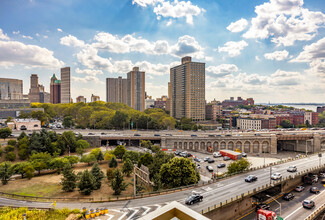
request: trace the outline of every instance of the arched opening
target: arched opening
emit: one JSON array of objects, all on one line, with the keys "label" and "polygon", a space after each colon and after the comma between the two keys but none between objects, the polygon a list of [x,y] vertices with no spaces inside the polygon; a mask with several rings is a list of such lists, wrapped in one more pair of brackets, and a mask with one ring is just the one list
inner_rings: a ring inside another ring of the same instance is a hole
[{"label": "arched opening", "polygon": [[177,142],[174,142],[174,148],[177,148]]},{"label": "arched opening", "polygon": [[202,142],[200,144],[200,150],[203,150],[201,151],[205,150],[205,144],[206,143]]},{"label": "arched opening", "polygon": [[193,150],[193,142],[190,142],[189,145],[189,150]]},{"label": "arched opening", "polygon": [[187,149],[187,142],[184,142],[184,149]]},{"label": "arched opening", "polygon": [[259,142],[258,141],[254,141],[253,144],[253,153],[259,153]]},{"label": "arched opening", "polygon": [[198,151],[199,149],[199,142],[195,142],[194,147],[196,148],[193,150]]},{"label": "arched opening", "polygon": [[230,150],[234,150],[234,144],[231,140],[229,143],[228,141],[228,149]]},{"label": "arched opening", "polygon": [[324,150],[325,150],[325,141],[322,141],[321,144],[321,149]]},{"label": "arched opening", "polygon": [[270,153],[270,151],[269,142],[265,141],[263,142],[262,143],[262,152],[269,153]]},{"label": "arched opening", "polygon": [[242,142],[241,141],[237,141],[235,147],[236,145],[236,149],[240,149],[238,150],[242,151]]},{"label": "arched opening", "polygon": [[219,150],[219,146],[218,142],[214,142],[213,145],[213,147],[214,151],[218,151]]},{"label": "arched opening", "polygon": [[224,142],[221,142],[220,149],[226,149],[226,142],[222,141]]},{"label": "arched opening", "polygon": [[244,144],[244,152],[249,153],[250,153],[250,142],[248,141],[247,140]]},{"label": "arched opening", "polygon": [[182,148],[182,142],[178,142],[180,143],[178,145],[181,150]]}]

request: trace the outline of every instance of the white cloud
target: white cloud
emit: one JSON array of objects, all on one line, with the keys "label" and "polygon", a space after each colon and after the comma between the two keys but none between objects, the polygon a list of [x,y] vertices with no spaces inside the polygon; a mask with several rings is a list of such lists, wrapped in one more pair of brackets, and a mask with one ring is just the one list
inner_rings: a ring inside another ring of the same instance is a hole
[{"label": "white cloud", "polygon": [[206,71],[214,74],[212,75],[218,77],[222,77],[228,75],[229,75],[238,71],[238,67],[236,65],[232,64],[220,64],[222,65],[214,66],[210,66],[206,68]]},{"label": "white cloud", "polygon": [[247,27],[248,23],[246,19],[242,18],[241,19],[235,22],[232,22],[227,28],[229,31],[234,32],[240,32],[242,31]]},{"label": "white cloud", "polygon": [[103,73],[103,71],[101,70],[85,69],[79,69],[78,67],[75,71],[76,73],[81,74],[92,75],[90,76],[102,75]]},{"label": "white cloud", "polygon": [[169,19],[167,23],[166,24],[167,27],[171,25],[173,23],[172,19]]},{"label": "white cloud", "polygon": [[21,32],[19,31],[14,31],[12,33],[15,35],[17,35]]},{"label": "white cloud", "polygon": [[157,75],[168,75],[170,72],[170,65],[158,64],[153,64],[147,61],[143,61],[139,62],[136,62],[134,66],[138,66],[138,67],[146,72],[146,74]]},{"label": "white cloud", "polygon": [[97,84],[104,84],[104,82],[100,81],[96,76],[92,76],[88,75],[82,78],[83,77],[77,77],[73,76],[71,77],[72,81],[77,82],[86,83],[93,82]]},{"label": "white cloud", "polygon": [[161,0],[133,0],[131,4],[137,4],[141,6],[142,7],[153,6],[153,11],[157,16],[157,20],[161,20],[162,17],[169,18],[186,18],[186,22],[189,24],[193,24],[193,16],[197,16],[206,11],[204,9],[192,4],[191,1],[182,1],[174,0],[173,2]]},{"label": "white cloud", "polygon": [[0,41],[0,66],[5,66],[24,65],[27,67],[39,67],[58,68],[64,65],[64,63],[53,56],[53,51],[34,45],[27,45],[20,42],[14,41]]},{"label": "white cloud", "polygon": [[57,29],[58,32],[63,32],[62,29],[58,28]]},{"label": "white cloud", "polygon": [[109,59],[103,58],[99,56],[98,55],[98,50],[94,48],[90,47],[88,47],[83,49],[77,54],[77,58],[80,63],[85,66],[92,69],[100,69],[109,71],[111,70],[112,72],[112,68],[113,66]]},{"label": "white cloud", "polygon": [[84,47],[85,45],[84,41],[78,39],[74,36],[70,35],[63,37],[60,39],[60,44],[68,46],[77,47]]},{"label": "white cloud", "polygon": [[43,38],[47,39],[49,37],[46,35],[44,35]]},{"label": "white cloud", "polygon": [[8,34],[3,33],[2,29],[0,29],[0,39],[3,40],[10,40],[10,38],[6,35]]},{"label": "white cloud", "polygon": [[260,60],[259,56],[255,56],[255,60],[260,61]]},{"label": "white cloud", "polygon": [[281,70],[277,70],[275,73],[271,74],[271,75],[269,78],[269,85],[274,86],[296,86],[302,83],[302,75],[298,72],[290,72]]},{"label": "white cloud", "polygon": [[246,38],[265,39],[270,38],[272,42],[276,43],[277,45],[292,46],[295,41],[307,41],[314,38],[318,29],[322,27],[325,23],[325,15],[321,12],[314,12],[307,9],[303,8],[303,0],[270,0],[270,1],[255,7],[256,17],[252,18],[250,29],[242,36]]},{"label": "white cloud", "polygon": [[276,51],[272,53],[265,53],[264,56],[266,59],[272,60],[276,60],[279,61],[284,60],[288,57],[289,53],[288,51],[284,50],[282,51]]},{"label": "white cloud", "polygon": [[27,36],[23,35],[21,36],[25,39],[34,39],[30,36]]},{"label": "white cloud", "polygon": [[223,47],[218,46],[218,52],[227,52],[230,57],[234,57],[240,55],[242,50],[249,45],[243,40],[237,42],[233,41],[226,42]]},{"label": "white cloud", "polygon": [[186,35],[179,38],[177,44],[171,46],[171,53],[179,57],[187,56],[191,56],[198,59],[203,59],[204,57],[204,50],[195,39],[194,37],[187,35]]}]

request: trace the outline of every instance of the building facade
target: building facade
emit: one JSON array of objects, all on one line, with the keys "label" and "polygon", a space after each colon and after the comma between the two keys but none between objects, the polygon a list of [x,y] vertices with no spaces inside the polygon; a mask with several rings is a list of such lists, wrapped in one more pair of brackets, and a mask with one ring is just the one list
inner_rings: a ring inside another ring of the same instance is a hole
[{"label": "building facade", "polygon": [[36,74],[31,74],[30,81],[30,88],[29,92],[28,97],[31,103],[35,102],[44,103],[49,103],[50,101],[50,93],[45,92],[45,90],[44,86],[39,84],[38,81],[38,75]]},{"label": "building facade", "polygon": [[100,97],[93,94],[91,96],[91,102],[93,102],[100,101]]},{"label": "building facade", "polygon": [[52,78],[51,76],[50,89],[50,103],[54,104],[61,103],[61,81],[56,78],[55,74],[53,74]]},{"label": "building facade", "polygon": [[23,99],[23,80],[4,78],[0,78],[0,100],[16,100]]},{"label": "building facade", "polygon": [[170,112],[171,116],[177,119],[184,117],[190,118],[194,121],[204,121],[206,116],[205,111],[205,63],[192,62],[191,57],[182,57],[182,64],[177,66],[170,69],[170,88],[171,92],[170,101]]},{"label": "building facade", "polygon": [[70,67],[63,67],[65,68],[61,68],[61,103],[70,103],[71,101],[71,90],[70,71]]},{"label": "building facade", "polygon": [[143,71],[139,71],[139,67],[134,67],[133,70],[127,73],[128,86],[127,87],[127,101],[128,105],[136,110],[143,111],[145,110],[145,72]]},{"label": "building facade", "polygon": [[213,104],[209,104],[207,105],[206,106],[206,120],[210,120],[215,121],[220,117],[221,117],[222,113],[222,106],[220,105]]},{"label": "building facade", "polygon": [[318,124],[319,120],[318,119],[318,113],[316,112],[308,112],[310,111],[304,113],[305,124],[307,124],[307,120],[310,125],[314,125]]},{"label": "building facade", "polygon": [[321,113],[325,111],[325,106],[319,107],[321,106],[317,107],[317,111],[315,112],[320,113]]},{"label": "building facade", "polygon": [[119,78],[106,78],[106,102],[121,103],[128,104],[127,101],[127,92],[128,80],[121,77],[117,77]]},{"label": "building facade", "polygon": [[86,103],[86,98],[83,96],[78,96],[76,99],[76,103],[77,103],[81,102]]}]

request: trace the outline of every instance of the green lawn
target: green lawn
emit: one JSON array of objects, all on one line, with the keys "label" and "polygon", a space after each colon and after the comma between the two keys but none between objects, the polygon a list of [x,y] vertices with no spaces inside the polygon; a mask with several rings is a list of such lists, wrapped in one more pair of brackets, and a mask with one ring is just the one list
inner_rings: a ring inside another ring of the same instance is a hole
[{"label": "green lawn", "polygon": [[53,196],[59,192],[61,191],[61,186],[57,184],[50,184],[46,183],[48,184],[36,184],[29,187],[18,189],[20,190],[16,190],[8,191],[8,193],[10,193],[25,196],[44,197],[49,197]]}]

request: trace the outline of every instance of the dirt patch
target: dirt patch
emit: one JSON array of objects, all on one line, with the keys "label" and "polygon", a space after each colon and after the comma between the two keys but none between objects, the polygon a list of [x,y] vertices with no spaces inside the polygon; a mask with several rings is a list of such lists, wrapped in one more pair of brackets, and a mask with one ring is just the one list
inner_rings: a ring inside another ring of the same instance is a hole
[{"label": "dirt patch", "polygon": [[[62,179],[62,174],[51,174],[47,175],[39,176],[33,178],[30,180],[26,179],[22,179],[12,180],[6,185],[0,185],[0,191],[3,192],[16,194],[28,196],[47,197],[72,198],[87,198],[97,200],[106,200],[110,198],[114,197],[113,192],[106,178],[102,182],[101,189],[93,191],[91,195],[87,196],[80,194],[77,188],[72,192],[65,192],[61,190],[62,186],[60,183],[61,177]],[[124,177],[125,182],[129,184],[126,190],[121,193],[121,196],[132,195],[133,191],[133,177],[132,175],[129,177]],[[76,173],[87,169],[90,170],[91,166],[87,167],[79,167],[74,169]],[[106,163],[100,165],[102,170],[106,175],[106,170],[108,169],[108,165]],[[119,162],[118,166],[120,169],[123,165]]]}]

